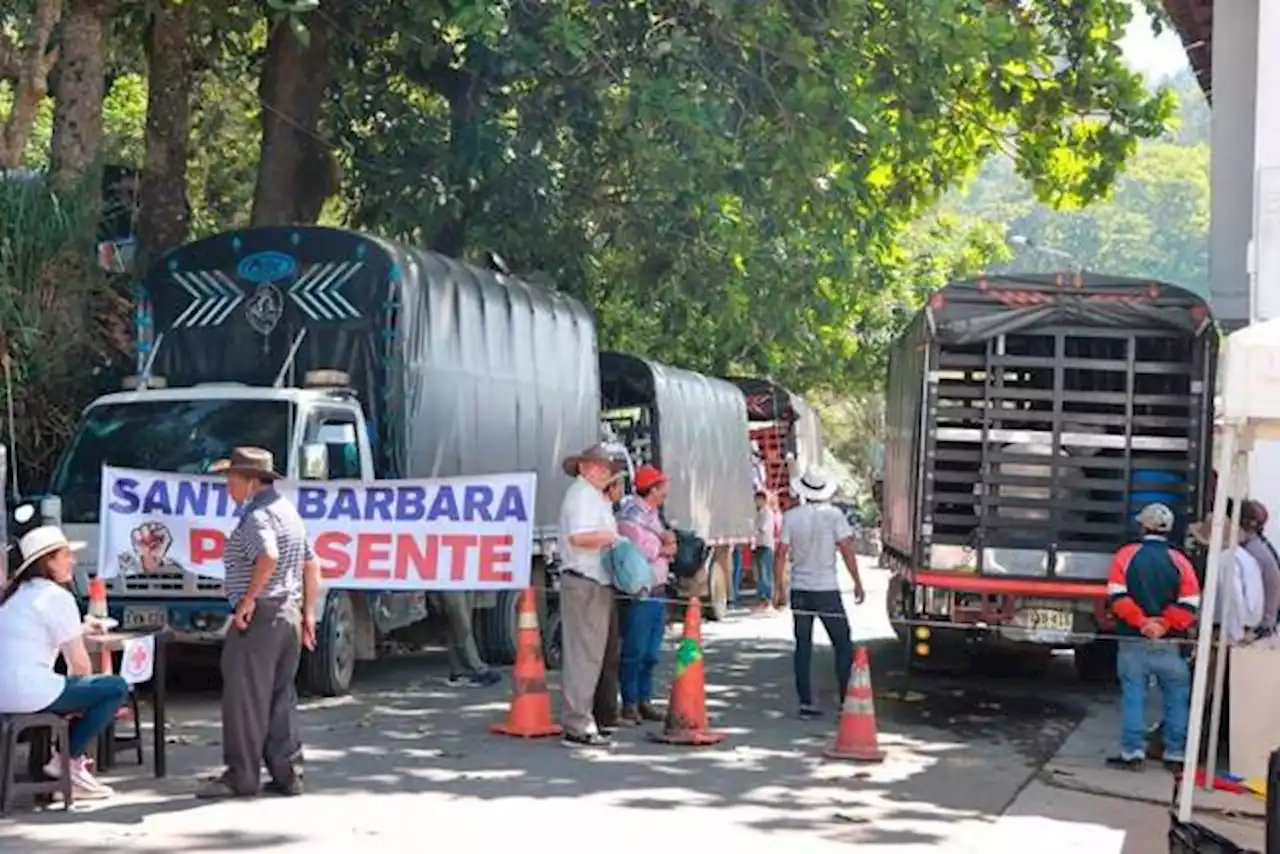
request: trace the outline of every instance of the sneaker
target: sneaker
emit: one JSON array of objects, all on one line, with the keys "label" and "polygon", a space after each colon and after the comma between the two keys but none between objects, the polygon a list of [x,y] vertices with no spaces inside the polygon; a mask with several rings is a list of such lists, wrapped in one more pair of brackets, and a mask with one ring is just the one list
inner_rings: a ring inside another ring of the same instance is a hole
[{"label": "sneaker", "polygon": [[295,776],[287,781],[283,782],[272,779],[267,782],[264,787],[264,791],[281,796],[288,797],[295,797],[303,794],[304,790],[303,781],[301,776]]},{"label": "sneaker", "polygon": [[490,687],[502,681],[502,675],[496,671],[488,670],[477,673],[459,673],[451,674],[445,682],[450,687]]},{"label": "sneaker", "polygon": [[565,732],[561,743],[570,747],[607,747],[613,744],[612,738],[597,732],[585,733],[577,733]]},{"label": "sneaker", "polygon": [[73,761],[71,772],[71,777],[73,789],[73,797],[77,799],[98,799],[111,797],[115,794],[114,790],[109,786],[97,780],[89,770],[87,761],[82,758],[78,761]]},{"label": "sneaker", "polygon": [[1144,756],[1126,757],[1122,755],[1109,757],[1106,760],[1107,767],[1119,770],[1124,770],[1137,772],[1142,771],[1145,767],[1146,760]]},{"label": "sneaker", "polygon": [[244,793],[234,790],[223,775],[206,780],[195,794],[196,798],[204,800],[217,800],[253,797],[257,793]]},{"label": "sneaker", "polygon": [[812,704],[800,704],[798,711],[798,717],[803,720],[812,720],[822,718],[825,713],[819,708]]},{"label": "sneaker", "polygon": [[[44,775],[52,779],[60,779],[62,771],[61,764],[61,755],[56,751],[54,751],[52,757],[48,763],[43,766],[42,771]],[[86,758],[85,761],[87,766],[91,767],[91,761]],[[76,764],[72,759],[71,763],[73,772]]]},{"label": "sneaker", "polygon": [[623,706],[620,715],[620,720],[625,722],[629,725],[633,726],[642,724],[644,720],[638,708],[633,705]]}]

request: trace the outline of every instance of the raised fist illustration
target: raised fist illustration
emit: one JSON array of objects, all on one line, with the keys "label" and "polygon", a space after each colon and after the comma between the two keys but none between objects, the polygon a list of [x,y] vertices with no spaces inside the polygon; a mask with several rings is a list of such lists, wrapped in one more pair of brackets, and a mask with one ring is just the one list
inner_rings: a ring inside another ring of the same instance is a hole
[{"label": "raised fist illustration", "polygon": [[150,573],[158,570],[163,562],[172,543],[172,536],[165,525],[155,522],[148,522],[138,526],[131,533],[132,545],[144,572]]}]

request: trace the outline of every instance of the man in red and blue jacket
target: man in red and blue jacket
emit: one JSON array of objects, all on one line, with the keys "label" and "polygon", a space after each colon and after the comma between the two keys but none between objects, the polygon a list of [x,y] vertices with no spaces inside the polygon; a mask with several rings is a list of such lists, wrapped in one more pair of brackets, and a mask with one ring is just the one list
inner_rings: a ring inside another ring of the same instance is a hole
[{"label": "man in red and blue jacket", "polygon": [[1143,508],[1137,517],[1143,538],[1118,550],[1113,559],[1108,580],[1108,593],[1111,610],[1117,620],[1117,634],[1122,636],[1118,644],[1117,663],[1122,695],[1121,754],[1108,760],[1109,765],[1138,771],[1144,766],[1147,735],[1146,703],[1149,680],[1154,676],[1162,698],[1166,765],[1180,766],[1185,755],[1191,688],[1191,672],[1178,642],[1196,625],[1200,600],[1200,587],[1191,563],[1184,554],[1168,542],[1167,535],[1176,522],[1172,509],[1156,502]]}]

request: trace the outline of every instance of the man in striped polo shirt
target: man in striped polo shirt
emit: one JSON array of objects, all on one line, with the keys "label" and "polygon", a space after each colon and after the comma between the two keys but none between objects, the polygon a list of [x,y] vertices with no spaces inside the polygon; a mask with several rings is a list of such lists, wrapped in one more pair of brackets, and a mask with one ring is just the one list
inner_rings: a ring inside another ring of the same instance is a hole
[{"label": "man in striped polo shirt", "polygon": [[305,525],[294,505],[276,491],[274,483],[278,478],[271,453],[261,448],[236,448],[229,459],[215,464],[211,470],[226,472],[228,494],[244,510],[236,527],[227,538],[223,556],[226,594],[234,611],[221,656],[223,753],[226,770],[198,793],[203,798],[247,797],[258,794],[261,766],[264,759],[271,777],[268,790],[288,796],[302,793],[301,749],[295,681],[302,646],[314,650],[316,628],[315,611],[320,579],[319,566],[307,538]]}]

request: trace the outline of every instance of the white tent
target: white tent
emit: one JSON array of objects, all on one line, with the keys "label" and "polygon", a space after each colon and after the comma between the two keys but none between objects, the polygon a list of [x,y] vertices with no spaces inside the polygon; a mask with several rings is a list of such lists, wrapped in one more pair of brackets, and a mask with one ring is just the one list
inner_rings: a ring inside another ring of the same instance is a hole
[{"label": "white tent", "polygon": [[[1191,818],[1199,751],[1204,721],[1204,703],[1208,695],[1212,624],[1223,561],[1226,499],[1235,496],[1233,533],[1237,528],[1241,505],[1246,491],[1248,458],[1258,440],[1280,440],[1280,319],[1250,326],[1227,337],[1223,357],[1225,365],[1219,415],[1222,425],[1216,450],[1217,487],[1213,507],[1209,550],[1200,612],[1202,629],[1198,638],[1192,692],[1186,762],[1178,797],[1178,819],[1185,822]],[[1206,786],[1211,786],[1220,732],[1221,700],[1227,658],[1224,620],[1218,639],[1220,653],[1216,658],[1214,699],[1210,723],[1211,737],[1207,761]]]}]

